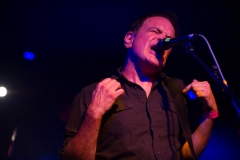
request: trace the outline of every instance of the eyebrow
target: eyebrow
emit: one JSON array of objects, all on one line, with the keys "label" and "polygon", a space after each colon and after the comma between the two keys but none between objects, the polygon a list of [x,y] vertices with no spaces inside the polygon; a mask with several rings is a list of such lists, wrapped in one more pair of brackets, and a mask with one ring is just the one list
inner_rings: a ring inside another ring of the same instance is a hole
[{"label": "eyebrow", "polygon": [[[153,29],[157,29],[156,30],[161,33],[163,32],[163,30],[157,27],[150,27],[149,30]],[[175,37],[168,34],[165,32],[166,33],[166,37],[169,38],[173,38]]]}]

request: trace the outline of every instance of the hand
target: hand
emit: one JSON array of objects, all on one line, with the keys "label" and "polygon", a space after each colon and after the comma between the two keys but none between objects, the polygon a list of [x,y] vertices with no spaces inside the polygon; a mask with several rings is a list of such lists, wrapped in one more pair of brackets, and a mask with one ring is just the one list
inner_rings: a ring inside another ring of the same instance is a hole
[{"label": "hand", "polygon": [[124,90],[121,87],[120,83],[114,79],[108,78],[105,79],[98,83],[95,89],[92,94],[92,97],[90,105],[88,111],[88,113],[92,113],[95,118],[101,118],[103,114],[104,114],[110,109],[114,102],[120,95],[124,94]]},{"label": "hand", "polygon": [[186,93],[191,90],[196,94],[197,98],[202,98],[205,105],[204,104],[203,112],[209,112],[207,113],[214,112],[218,111],[216,102],[214,96],[210,87],[210,84],[206,81],[200,82],[194,79],[192,83],[187,86],[183,89],[183,92]]}]

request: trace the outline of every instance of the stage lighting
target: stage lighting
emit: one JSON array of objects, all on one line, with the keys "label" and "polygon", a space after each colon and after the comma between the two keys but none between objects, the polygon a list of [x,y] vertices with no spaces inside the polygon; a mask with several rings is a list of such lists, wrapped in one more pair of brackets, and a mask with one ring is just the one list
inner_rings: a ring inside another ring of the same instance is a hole
[{"label": "stage lighting", "polygon": [[24,58],[28,60],[33,60],[34,58],[34,53],[27,51],[24,53]]},{"label": "stage lighting", "polygon": [[189,98],[193,100],[195,100],[197,97],[195,93],[191,90],[189,90],[188,93]]},{"label": "stage lighting", "polygon": [[0,89],[0,97],[5,97],[7,93],[7,89],[5,87],[1,86]]}]

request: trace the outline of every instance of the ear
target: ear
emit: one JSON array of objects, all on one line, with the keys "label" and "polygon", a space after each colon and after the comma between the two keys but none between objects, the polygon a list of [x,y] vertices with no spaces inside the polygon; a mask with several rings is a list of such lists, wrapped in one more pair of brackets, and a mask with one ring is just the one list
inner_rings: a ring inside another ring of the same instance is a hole
[{"label": "ear", "polygon": [[125,36],[124,40],[124,44],[127,49],[132,47],[132,45],[134,38],[134,33],[131,31],[127,32],[127,34]]}]

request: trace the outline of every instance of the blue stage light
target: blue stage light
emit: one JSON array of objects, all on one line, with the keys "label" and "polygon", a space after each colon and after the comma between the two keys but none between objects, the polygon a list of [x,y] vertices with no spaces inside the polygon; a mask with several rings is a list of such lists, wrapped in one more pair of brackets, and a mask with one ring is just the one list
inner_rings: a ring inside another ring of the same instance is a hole
[{"label": "blue stage light", "polygon": [[188,93],[189,98],[193,100],[195,100],[197,97],[195,93],[191,90],[189,90]]},{"label": "blue stage light", "polygon": [[34,58],[34,53],[27,51],[24,53],[24,58],[28,60],[33,60]]}]

